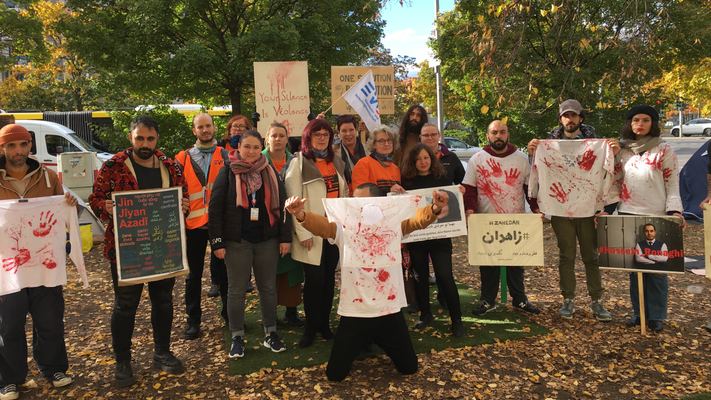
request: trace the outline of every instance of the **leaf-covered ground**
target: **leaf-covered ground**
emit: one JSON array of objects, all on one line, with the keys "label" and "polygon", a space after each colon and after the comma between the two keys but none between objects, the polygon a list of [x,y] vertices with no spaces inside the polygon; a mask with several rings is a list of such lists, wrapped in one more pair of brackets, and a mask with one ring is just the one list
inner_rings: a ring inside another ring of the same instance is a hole
[{"label": "leaf-covered ground", "polygon": [[[561,302],[558,288],[557,247],[550,225],[545,227],[546,266],[527,269],[526,282],[529,298],[544,311],[532,320],[551,330],[551,334],[489,345],[442,350],[419,355],[420,369],[416,375],[402,377],[385,356],[356,362],[348,379],[341,383],[330,383],[325,376],[325,366],[284,371],[264,369],[248,376],[230,376],[218,312],[211,298],[204,302],[203,335],[195,341],[183,341],[184,320],[183,278],[176,283],[172,350],[187,365],[187,372],[176,377],[149,368],[152,352],[149,303],[146,292],[139,308],[133,340],[133,364],[138,383],[132,387],[120,389],[113,386],[114,363],[111,350],[110,317],[113,299],[108,263],[102,258],[99,244],[86,257],[92,287],[87,290],[78,285],[78,275],[71,268],[69,275],[71,282],[65,290],[66,306],[66,337],[70,366],[76,382],[66,388],[56,389],[40,375],[35,363],[30,358],[30,372],[20,398],[163,399],[183,398],[354,399],[400,398],[523,399],[634,399],[675,398],[711,391],[711,335],[703,329],[711,317],[710,296],[703,278],[692,274],[670,275],[669,317],[662,333],[641,336],[640,329],[626,329],[624,324],[631,314],[626,273],[603,270],[604,300],[614,319],[609,323],[597,322],[589,311],[590,300],[586,292],[582,262],[578,259],[578,292],[575,317],[569,321],[558,318],[557,311]],[[465,240],[455,240],[455,272],[457,279],[479,289],[479,269],[468,265]],[[703,230],[701,225],[691,225],[685,235],[685,251],[690,256],[703,254]],[[702,285],[705,291],[699,295],[688,294],[687,285]],[[463,310],[468,316],[475,304],[464,302]],[[31,321],[28,317],[28,342],[31,335]],[[204,279],[204,293],[209,287],[209,279]]]}]

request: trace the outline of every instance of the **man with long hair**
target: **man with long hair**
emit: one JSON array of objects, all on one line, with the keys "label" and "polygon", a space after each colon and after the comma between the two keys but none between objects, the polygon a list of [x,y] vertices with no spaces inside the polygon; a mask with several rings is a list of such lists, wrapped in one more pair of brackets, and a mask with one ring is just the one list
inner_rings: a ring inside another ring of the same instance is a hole
[{"label": "man with long hair", "polygon": [[407,111],[401,122],[398,134],[399,136],[399,145],[394,155],[393,161],[396,166],[400,167],[405,156],[410,148],[411,147],[420,141],[420,135],[422,128],[428,121],[427,112],[422,106],[418,104],[410,107]]}]

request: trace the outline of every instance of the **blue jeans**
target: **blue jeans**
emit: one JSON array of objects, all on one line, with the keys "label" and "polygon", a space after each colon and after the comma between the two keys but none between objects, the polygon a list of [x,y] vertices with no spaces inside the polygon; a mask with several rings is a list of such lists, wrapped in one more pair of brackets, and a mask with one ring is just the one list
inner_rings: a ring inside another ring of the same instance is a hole
[{"label": "blue jeans", "polygon": [[[650,273],[643,273],[643,283],[644,297],[645,315],[648,320],[657,320],[661,321],[667,319],[668,287],[668,278],[667,274]],[[629,274],[630,280],[630,297],[634,312],[634,316],[640,316],[639,294],[637,272],[633,272]]]}]

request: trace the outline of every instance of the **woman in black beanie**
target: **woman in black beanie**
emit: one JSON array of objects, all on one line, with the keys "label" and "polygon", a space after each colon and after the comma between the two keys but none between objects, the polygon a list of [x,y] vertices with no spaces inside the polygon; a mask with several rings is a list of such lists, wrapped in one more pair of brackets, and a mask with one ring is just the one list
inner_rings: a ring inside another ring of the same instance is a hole
[{"label": "woman in black beanie", "polygon": [[[632,108],[627,114],[625,126],[621,130],[621,149],[616,158],[615,174],[611,196],[613,203],[605,208],[605,213],[612,214],[616,208],[620,215],[658,216],[671,215],[681,218],[681,226],[685,229],[686,223],[682,215],[683,208],[679,192],[679,174],[676,156],[671,146],[661,140],[661,130],[658,113],[653,107],[646,105],[639,105]],[[666,274],[654,273],[643,273],[645,310],[650,329],[659,333],[663,328],[662,320],[667,319],[668,279]],[[636,273],[630,274],[630,295],[634,313],[626,326],[631,327],[640,324],[640,311],[638,287]],[[635,263],[646,269],[652,269],[667,260],[653,260],[640,256],[635,256]],[[653,246],[652,239],[647,245]],[[662,246],[660,241],[654,246]]]}]

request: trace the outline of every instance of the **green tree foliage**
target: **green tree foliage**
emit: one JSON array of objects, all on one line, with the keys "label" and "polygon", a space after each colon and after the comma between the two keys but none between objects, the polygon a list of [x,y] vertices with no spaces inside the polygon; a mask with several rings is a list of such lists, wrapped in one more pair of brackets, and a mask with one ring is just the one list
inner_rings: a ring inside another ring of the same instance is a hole
[{"label": "green tree foliage", "polygon": [[421,100],[412,98],[410,89],[405,83],[408,77],[408,73],[410,69],[419,67],[414,57],[400,55],[394,56],[388,50],[381,45],[376,48],[369,51],[370,55],[361,65],[368,66],[394,66],[394,90],[395,94],[394,99],[395,114],[391,115],[381,115],[381,122],[385,124],[398,124],[408,108],[413,104],[420,104]]},{"label": "green tree foliage", "polygon": [[253,61],[308,61],[310,90],[313,105],[321,104],[330,94],[329,79],[331,65],[347,65],[367,59],[369,50],[379,44],[383,24],[379,18],[380,3],[373,0],[314,0],[308,1],[280,0],[216,1],[192,0],[69,0],[66,5],[78,14],[78,18],[66,20],[62,27],[70,40],[70,47],[102,73],[110,73],[119,86],[124,86],[134,95],[161,95],[210,103],[209,105],[231,104],[235,113],[248,113],[253,109],[242,109],[253,104]]},{"label": "green tree foliage", "polygon": [[[436,78],[435,68],[429,66],[429,62],[426,60],[421,63],[418,75],[418,79],[412,84],[412,90],[415,94],[415,96],[421,98],[421,102],[426,109],[428,109],[433,116],[437,116],[437,101]],[[461,102],[465,100],[449,87],[446,80],[443,80],[444,121],[460,120],[463,116]]]},{"label": "green tree foliage", "polygon": [[2,39],[2,46],[5,51],[0,52],[0,67],[4,71],[9,69],[17,63],[18,57],[22,56],[31,55],[33,59],[41,60],[47,56],[47,51],[44,40],[42,28],[42,21],[32,12],[21,12],[20,10],[27,9],[32,4],[31,0],[12,1],[16,7],[10,9],[6,6],[11,2],[4,2],[0,3],[0,36]]},{"label": "green tree foliage", "polygon": [[647,2],[621,2],[613,0],[569,1],[542,0],[538,1],[506,0],[499,3],[477,0],[461,0],[452,12],[446,13],[439,19],[440,41],[430,41],[434,52],[443,63],[443,76],[454,92],[467,100],[461,103],[466,122],[482,130],[495,118],[506,119],[512,134],[512,141],[520,146],[533,137],[544,137],[546,132],[555,126],[558,103],[568,98],[577,98],[588,112],[588,123],[596,128],[601,136],[616,137],[622,124],[622,117],[631,104],[650,103],[658,97],[658,91],[648,84],[661,75],[664,64],[677,60],[692,62],[703,55],[711,53],[709,18],[711,14],[708,3],[698,0]]},{"label": "green tree foliage", "polygon": [[[94,131],[103,143],[109,148],[116,151],[131,147],[129,137],[131,121],[136,117],[143,114],[148,115],[155,119],[159,127],[159,139],[157,148],[171,158],[181,151],[193,146],[196,140],[192,130],[192,119],[198,112],[185,115],[167,105],[161,105],[146,111],[117,111],[108,113],[114,122],[113,127],[93,127]],[[223,137],[226,130],[226,118],[218,117],[212,117],[216,127],[215,138],[219,140]]]}]

